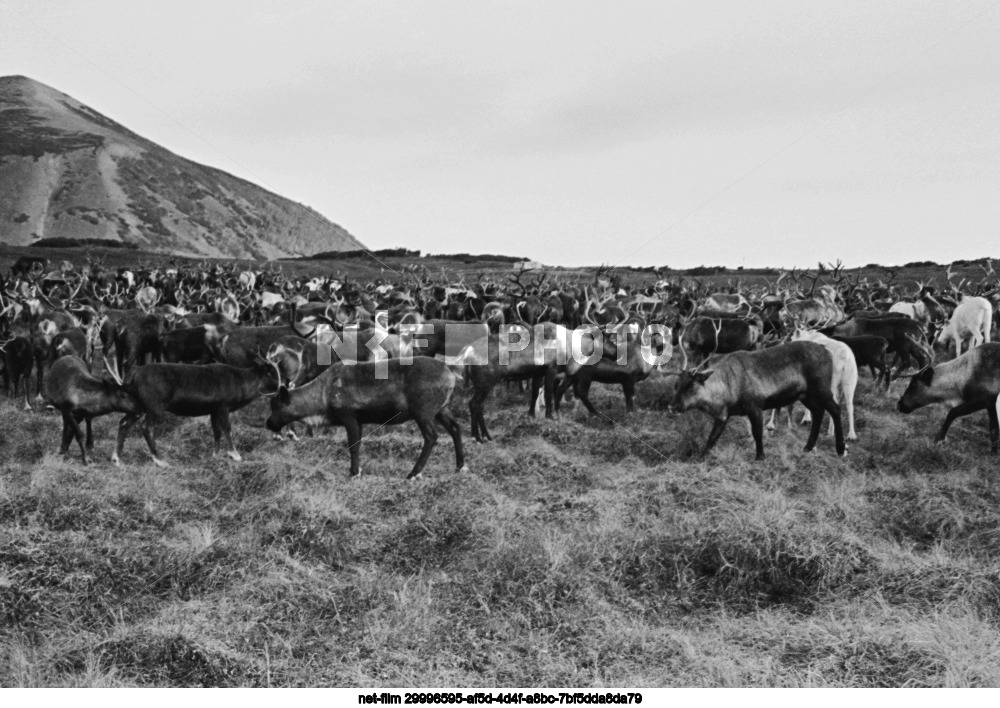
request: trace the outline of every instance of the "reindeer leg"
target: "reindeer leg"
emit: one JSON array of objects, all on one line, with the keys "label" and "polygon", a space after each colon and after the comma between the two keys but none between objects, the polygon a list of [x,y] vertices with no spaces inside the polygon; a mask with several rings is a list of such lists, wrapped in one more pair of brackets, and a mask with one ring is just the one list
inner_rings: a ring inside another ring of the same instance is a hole
[{"label": "reindeer leg", "polygon": [[483,395],[477,390],[471,398],[469,405],[472,424],[472,433],[476,441],[482,443],[492,439],[487,430],[483,411],[485,399],[489,392],[488,389]]},{"label": "reindeer leg", "polygon": [[218,424],[226,440],[229,449],[228,456],[235,461],[240,462],[242,459],[233,442],[231,436],[231,424],[228,410],[223,410],[218,415]]},{"label": "reindeer leg", "polygon": [[763,443],[763,411],[755,407],[748,407],[747,413],[750,423],[751,432],[755,443],[756,459],[761,460],[765,459]]},{"label": "reindeer leg", "polygon": [[414,467],[407,477],[408,480],[415,480],[421,478],[422,470],[429,458],[433,448],[436,443],[438,435],[433,423],[423,419],[414,419],[423,436],[424,442],[421,451]]},{"label": "reindeer leg", "polygon": [[813,450],[818,439],[822,422],[822,405],[815,400],[811,399],[806,399],[802,402],[813,413],[810,431],[804,450],[806,452]]},{"label": "reindeer leg", "polygon": [[955,419],[983,409],[993,402],[985,403],[981,401],[975,401],[959,405],[949,410],[943,423],[935,439],[936,444],[945,442],[948,431]]},{"label": "reindeer leg", "polygon": [[989,420],[991,448],[991,453],[996,454],[1000,449],[1000,413],[998,413],[998,405],[1000,405],[1000,399],[994,399],[987,409]]},{"label": "reindeer leg", "polygon": [[545,417],[550,420],[553,416],[553,395],[557,373],[554,366],[550,366],[545,372],[544,381],[544,389]]},{"label": "reindeer leg", "polygon": [[71,413],[67,411],[62,411],[63,425],[62,443],[60,449],[60,454],[65,455],[68,453],[69,446],[74,436],[73,428],[70,421],[71,419]]},{"label": "reindeer leg", "polygon": [[[30,401],[30,376],[24,376],[21,380],[21,386],[23,390],[24,398],[24,411],[31,411],[32,407]],[[17,386],[15,382],[15,395]]]},{"label": "reindeer leg", "polygon": [[575,396],[585,405],[591,417],[599,415],[589,398],[589,393],[592,381],[592,375],[585,369],[581,369],[577,374],[573,382]]},{"label": "reindeer leg", "polygon": [[[842,418],[842,407],[831,395],[830,399],[825,406],[825,410],[831,415],[834,427],[835,447],[837,454],[842,457],[846,455],[846,449]],[[853,431],[853,412],[850,413],[851,423],[851,428]]]},{"label": "reindeer leg", "polygon": [[153,461],[155,465],[161,468],[166,468],[170,466],[163,460],[159,456],[156,449],[155,439],[148,413],[139,420],[140,429],[146,442],[152,456]]},{"label": "reindeer leg", "polygon": [[94,443],[92,429],[92,416],[85,416],[86,426],[86,444],[87,450],[92,451],[94,447]]},{"label": "reindeer leg", "polygon": [[626,413],[630,413],[634,411],[634,398],[636,381],[630,374],[623,380],[622,385],[623,391],[625,398],[625,405]]},{"label": "reindeer leg", "polygon": [[704,456],[712,449],[725,429],[729,419],[728,414],[724,414],[724,417],[720,418],[716,418],[706,443],[703,453]]},{"label": "reindeer leg", "polygon": [[362,427],[356,419],[352,418],[348,418],[343,422],[347,435],[347,444],[350,455],[350,476],[353,477],[360,475],[361,471],[360,466],[360,453],[362,437]]},{"label": "reindeer leg", "polygon": [[[853,441],[859,439],[855,430],[854,407],[854,400],[855,386],[851,386],[847,384],[840,397],[842,400],[835,401],[847,410],[848,428],[846,439]],[[831,427],[828,433],[835,432],[835,426],[831,419]]]},{"label": "reindeer leg", "polygon": [[452,437],[455,451],[456,461],[456,467],[459,472],[468,472],[469,470],[464,461],[464,450],[461,435],[461,429],[459,424],[449,409],[446,407],[441,409],[436,416],[436,420],[441,423]]},{"label": "reindeer leg", "polygon": [[221,424],[219,418],[219,413],[215,412],[210,415],[210,422],[214,438],[213,457],[218,453],[222,435]]},{"label": "reindeer leg", "polygon": [[[42,401],[43,399],[42,392],[44,380],[44,356],[36,356],[37,381],[36,394],[36,401]],[[24,383],[27,387],[27,382]]]},{"label": "reindeer leg", "polygon": [[139,418],[138,414],[128,413],[120,420],[115,449],[111,459],[116,466],[121,466],[120,457],[123,451],[124,444],[126,437]]},{"label": "reindeer leg", "polygon": [[528,415],[534,418],[536,411],[535,411],[538,401],[538,396],[542,386],[543,377],[534,376],[532,377],[529,389]]},{"label": "reindeer leg", "polygon": [[561,401],[565,393],[573,384],[570,376],[567,373],[559,382],[555,393],[554,406],[556,412],[559,413]]},{"label": "reindeer leg", "polygon": [[76,440],[80,448],[82,457],[82,461],[84,465],[88,464],[86,453],[86,449],[84,436],[82,430],[80,429],[78,415],[81,419],[83,415],[70,412],[64,413],[64,423],[69,425],[73,436]]}]

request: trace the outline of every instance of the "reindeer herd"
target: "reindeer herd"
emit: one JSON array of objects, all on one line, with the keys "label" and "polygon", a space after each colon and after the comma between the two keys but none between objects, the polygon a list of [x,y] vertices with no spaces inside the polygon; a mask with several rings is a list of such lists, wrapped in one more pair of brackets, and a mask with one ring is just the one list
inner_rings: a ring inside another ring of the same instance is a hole
[{"label": "reindeer herd", "polygon": [[[866,369],[886,392],[895,377],[911,379],[897,407],[903,414],[937,401],[951,406],[937,439],[942,441],[955,417],[986,409],[994,453],[1000,441],[996,399],[1000,390],[1000,344],[990,342],[999,282],[991,264],[980,281],[958,280],[949,267],[942,283],[897,284],[892,270],[879,280],[846,273],[840,262],[809,272],[792,271],[747,287],[738,280],[722,288],[679,277],[634,284],[602,267],[593,277],[572,279],[528,270],[497,276],[480,272],[475,283],[435,276],[424,266],[412,265],[370,282],[331,276],[297,277],[272,264],[262,268],[207,263],[111,269],[90,258],[83,267],[22,258],[0,284],[0,360],[7,392],[31,409],[30,376],[36,376],[35,401],[59,410],[63,423],[61,453],[66,454],[75,438],[85,465],[93,447],[92,418],[117,412],[123,414],[111,460],[118,465],[129,433],[138,428],[156,465],[167,465],[156,446],[155,423],[165,415],[209,417],[217,451],[223,443],[233,461],[242,459],[232,440],[230,414],[265,396],[271,407],[264,425],[276,436],[298,437],[295,426],[345,428],[352,476],[361,473],[360,453],[365,427],[415,422],[424,442],[409,478],[420,477],[442,428],[453,439],[456,469],[467,470],[460,426],[451,409],[460,380],[469,389],[470,431],[477,442],[490,441],[485,412],[491,391],[502,382],[528,382],[528,414],[542,397],[547,417],[554,415],[571,389],[592,416],[604,417],[589,398],[592,383],[621,385],[627,411],[633,410],[636,385],[654,375],[668,380],[663,403],[671,411],[702,410],[714,420],[704,451],[718,442],[732,416],[747,416],[758,459],[764,458],[764,411],[775,412],[801,402],[812,422],[805,451],[816,446],[824,416],[829,413],[837,454],[846,454],[845,440],[856,439],[853,402],[859,369]],[[847,409],[847,436],[840,415]]]}]

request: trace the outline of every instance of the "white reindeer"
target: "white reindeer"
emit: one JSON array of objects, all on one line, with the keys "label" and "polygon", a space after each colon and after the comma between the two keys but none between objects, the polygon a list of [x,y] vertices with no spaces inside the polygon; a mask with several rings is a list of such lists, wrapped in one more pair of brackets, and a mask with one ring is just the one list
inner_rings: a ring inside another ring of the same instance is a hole
[{"label": "white reindeer", "polygon": [[991,341],[991,336],[993,309],[990,301],[982,297],[965,297],[955,309],[948,323],[942,328],[935,341],[935,346],[948,351],[950,340],[954,340],[956,349],[956,357],[961,356],[962,352],[962,345],[966,337],[971,337],[970,349]]}]

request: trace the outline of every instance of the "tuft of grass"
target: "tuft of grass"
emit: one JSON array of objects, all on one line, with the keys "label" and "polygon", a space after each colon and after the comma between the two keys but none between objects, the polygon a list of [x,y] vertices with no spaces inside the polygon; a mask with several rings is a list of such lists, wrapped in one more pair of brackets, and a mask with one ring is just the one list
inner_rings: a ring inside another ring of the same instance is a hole
[{"label": "tuft of grass", "polygon": [[860,438],[841,461],[824,434],[813,454],[802,453],[806,430],[782,426],[765,440],[767,461],[756,463],[746,421],[734,419],[710,456],[700,456],[711,422],[701,414],[673,416],[653,406],[669,389],[669,381],[654,378],[639,388],[637,412],[625,414],[619,387],[593,386],[592,401],[614,423],[567,413],[553,420],[526,418],[522,393],[500,387],[487,406],[487,422],[497,441],[482,446],[469,440],[465,393],[454,407],[462,424],[471,473],[456,474],[450,440],[443,434],[420,483],[404,482],[421,445],[412,425],[365,431],[362,477],[349,478],[342,430],[295,442],[273,442],[260,425],[267,405],[256,403],[233,417],[237,443],[245,462],[216,457],[206,422],[174,419],[157,432],[171,469],[154,469],[140,440],[129,441],[122,469],[107,463],[117,419],[97,420],[95,464],[84,469],[75,456],[59,457],[59,419],[36,412],[24,417],[4,398],[7,462],[0,469],[0,684],[22,686],[301,685],[442,686],[794,686],[997,685],[1000,602],[1000,490],[981,421],[957,423],[952,445],[930,444],[942,412],[933,409],[905,417],[863,377],[857,406]]}]

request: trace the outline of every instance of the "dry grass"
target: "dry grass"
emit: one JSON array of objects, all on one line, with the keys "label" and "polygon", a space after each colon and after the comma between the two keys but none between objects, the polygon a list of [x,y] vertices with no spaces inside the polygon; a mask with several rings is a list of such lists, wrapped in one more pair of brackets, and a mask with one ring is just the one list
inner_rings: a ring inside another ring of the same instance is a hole
[{"label": "dry grass", "polygon": [[[468,686],[994,686],[1000,684],[1000,561],[1000,490],[983,420],[959,420],[948,447],[929,444],[940,409],[903,416],[864,379],[858,391],[858,440],[842,462],[825,436],[813,454],[801,453],[807,431],[782,426],[766,440],[767,462],[755,463],[747,425],[732,423],[712,456],[695,457],[709,426],[699,413],[676,417],[654,408],[665,384],[648,381],[639,393],[640,410],[626,417],[619,390],[595,386],[594,401],[616,424],[588,421],[569,411],[558,421],[527,419],[516,388],[495,393],[486,413],[497,442],[482,446],[467,442],[472,474],[455,474],[450,441],[443,435],[420,484],[403,481],[420,446],[412,426],[369,432],[362,455],[366,476],[349,480],[341,430],[296,443],[274,443],[263,427],[263,403],[239,413],[233,432],[244,463],[212,457],[206,421],[173,421],[159,435],[170,470],[153,468],[140,438],[129,441],[121,470],[108,463],[116,420],[98,422],[96,465],[56,456],[60,425],[55,415],[22,413],[5,398],[0,491],[0,684],[7,686],[261,686],[265,685]],[[468,431],[465,392],[455,407]]]}]

